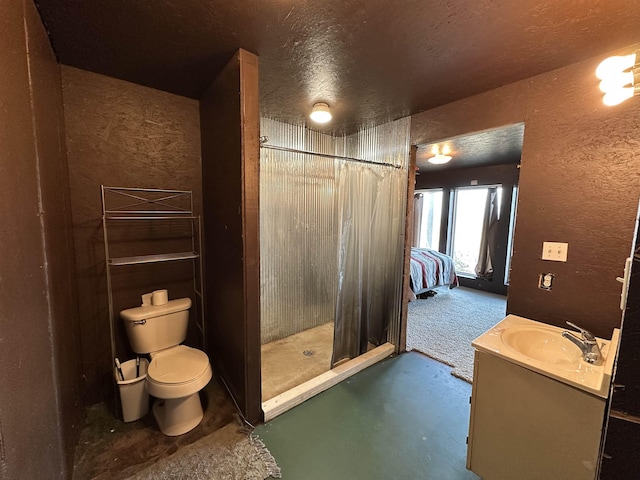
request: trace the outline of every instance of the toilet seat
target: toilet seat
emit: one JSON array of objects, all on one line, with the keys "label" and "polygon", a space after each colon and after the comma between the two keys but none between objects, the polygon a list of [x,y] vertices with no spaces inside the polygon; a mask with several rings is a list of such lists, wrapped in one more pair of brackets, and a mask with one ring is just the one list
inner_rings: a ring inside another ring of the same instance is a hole
[{"label": "toilet seat", "polygon": [[181,398],[197,392],[206,386],[212,377],[212,372],[208,357],[205,352],[183,345],[179,345],[153,354],[152,359],[147,371],[146,385],[149,394],[158,398],[165,399]]}]

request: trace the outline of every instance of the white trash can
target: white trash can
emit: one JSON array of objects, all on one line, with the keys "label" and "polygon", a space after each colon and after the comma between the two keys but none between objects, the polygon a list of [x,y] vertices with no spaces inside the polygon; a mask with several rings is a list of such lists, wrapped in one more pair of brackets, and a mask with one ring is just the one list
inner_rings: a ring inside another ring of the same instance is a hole
[{"label": "white trash can", "polygon": [[121,364],[122,371],[126,380],[122,380],[116,368],[114,368],[114,374],[119,388],[123,417],[124,422],[131,422],[139,419],[147,414],[149,409],[149,396],[145,386],[146,374],[148,366],[148,360],[145,358],[140,358],[139,376],[136,376],[136,359],[129,360]]}]

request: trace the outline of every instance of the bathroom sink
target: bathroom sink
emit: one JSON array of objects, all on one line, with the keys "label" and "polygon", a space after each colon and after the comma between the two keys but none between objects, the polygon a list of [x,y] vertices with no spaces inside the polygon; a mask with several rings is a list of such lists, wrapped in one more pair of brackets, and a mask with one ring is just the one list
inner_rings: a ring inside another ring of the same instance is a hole
[{"label": "bathroom sink", "polygon": [[618,344],[619,329],[614,329],[611,340],[596,338],[603,356],[602,365],[593,365],[583,360],[582,353],[578,347],[561,335],[565,329],[509,314],[507,317],[472,342],[472,346],[478,350],[486,352],[556,380],[604,398],[608,397],[614,362]]},{"label": "bathroom sink", "polygon": [[581,367],[582,353],[575,345],[565,338],[556,330],[541,326],[531,325],[529,326],[516,326],[504,330],[501,334],[501,338],[506,346],[536,361],[552,364],[558,368],[570,371],[579,371]]}]

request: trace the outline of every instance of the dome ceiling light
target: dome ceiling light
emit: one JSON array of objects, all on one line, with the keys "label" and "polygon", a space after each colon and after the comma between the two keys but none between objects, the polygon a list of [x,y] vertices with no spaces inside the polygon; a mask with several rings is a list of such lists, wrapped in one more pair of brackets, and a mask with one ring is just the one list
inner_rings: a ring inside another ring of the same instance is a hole
[{"label": "dome ceiling light", "polygon": [[326,123],[330,121],[332,117],[328,104],[324,103],[315,103],[313,107],[310,117],[314,122],[319,123]]},{"label": "dome ceiling light", "polygon": [[444,164],[450,161],[453,158],[449,155],[450,151],[449,146],[445,144],[442,148],[441,153],[438,145],[433,145],[432,152],[434,156],[427,159],[429,163],[438,165],[440,164]]}]

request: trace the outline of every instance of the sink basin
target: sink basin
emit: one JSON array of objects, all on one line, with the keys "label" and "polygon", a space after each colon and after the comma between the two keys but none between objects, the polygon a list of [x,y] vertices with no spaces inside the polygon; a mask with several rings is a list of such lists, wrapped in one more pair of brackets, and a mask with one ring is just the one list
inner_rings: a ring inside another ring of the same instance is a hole
[{"label": "sink basin", "polygon": [[529,326],[516,326],[504,330],[501,334],[501,338],[506,346],[534,360],[552,364],[561,369],[569,371],[579,371],[582,366],[582,353],[579,348],[555,330],[540,326],[533,325]]},{"label": "sink basin", "polygon": [[614,329],[611,340],[596,338],[604,358],[601,365],[592,365],[583,360],[581,350],[570,341],[562,336],[564,329],[514,315],[509,315],[471,343],[477,350],[486,352],[556,380],[604,398],[608,397],[614,362],[618,345],[619,329]]}]

